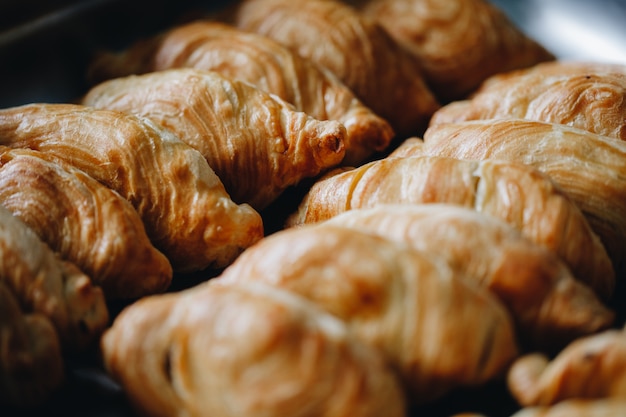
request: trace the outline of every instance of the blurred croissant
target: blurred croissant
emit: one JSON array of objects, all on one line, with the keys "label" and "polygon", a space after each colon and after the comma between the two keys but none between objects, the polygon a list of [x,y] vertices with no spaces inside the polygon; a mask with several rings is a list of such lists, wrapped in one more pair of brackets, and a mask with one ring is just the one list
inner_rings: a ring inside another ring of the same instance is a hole
[{"label": "blurred croissant", "polygon": [[611,398],[609,399],[591,400],[579,399],[575,399],[563,401],[551,406],[540,406],[524,408],[510,417],[622,417],[626,415],[626,401],[621,398]]},{"label": "blurred croissant", "polygon": [[200,153],[183,142],[170,132],[157,126],[151,121],[120,112],[94,109],[86,106],[70,104],[30,104],[0,110],[0,144],[16,148],[23,147],[47,153],[51,158],[74,166],[116,191],[131,202],[143,220],[146,231],[155,247],[165,254],[176,271],[190,271],[227,265],[246,247],[260,239],[264,234],[261,216],[247,204],[236,205],[230,198],[219,179]]},{"label": "blurred croissant", "polygon": [[361,13],[376,20],[399,42],[417,57],[429,86],[440,100],[445,103],[465,96],[479,86],[483,80],[492,75],[519,68],[525,68],[544,61],[553,60],[554,56],[538,43],[521,32],[504,13],[489,1],[478,0],[379,0],[357,0]]},{"label": "blurred croissant", "polygon": [[147,236],[141,219],[130,203],[118,194],[77,169],[48,161],[45,153],[24,149],[14,149],[0,146],[0,203],[35,231],[41,239],[63,258],[76,264],[103,290],[107,298],[131,298],[166,290],[172,278],[172,269],[166,257],[153,247]]},{"label": "blurred croissant", "polygon": [[398,136],[403,137],[421,134],[431,115],[440,105],[425,83],[417,60],[401,46],[375,21],[364,16],[350,6],[339,1],[327,0],[246,0],[240,3],[233,16],[234,24],[239,28],[261,34],[277,41],[320,66],[329,70],[354,92],[363,103],[389,122]]},{"label": "blurred croissant", "polygon": [[416,151],[422,155],[433,155],[474,160],[491,159],[507,160],[532,165],[550,177],[580,208],[587,218],[591,226],[601,239],[618,272],[623,270],[626,255],[626,143],[621,141],[563,125],[516,119],[471,121],[431,126],[424,135],[424,145]]},{"label": "blurred croissant", "polygon": [[450,103],[436,112],[431,120],[431,125],[461,121],[503,118],[519,118],[567,125],[605,136],[626,140],[626,65],[563,61],[557,61],[537,65],[531,68],[495,75],[489,79],[472,95],[471,99]]},{"label": "blurred croissant", "polygon": [[515,398],[522,406],[548,405],[555,404],[563,400],[580,398],[595,399],[611,397],[622,398],[626,395],[626,333],[624,329],[613,329],[579,339],[573,342],[552,359],[540,353],[524,355],[515,361],[508,374],[508,387]]},{"label": "blurred croissant", "polygon": [[21,408],[37,406],[49,398],[61,385],[65,378],[61,348],[59,339],[54,327],[48,318],[41,314],[35,313],[25,313],[21,310],[20,303],[2,279],[0,285],[0,406],[11,406]]},{"label": "blurred croissant", "polygon": [[259,284],[221,286],[202,286],[176,293],[146,297],[124,309],[103,337],[101,345],[105,367],[121,385],[133,406],[145,416],[182,417],[218,416],[223,417],[260,417],[269,416],[292,417],[402,417],[406,416],[404,396],[396,377],[387,366],[379,352],[356,340],[343,323],[300,297],[273,287]]},{"label": "blurred croissant", "polygon": [[119,53],[101,53],[90,67],[90,77],[94,83],[113,78],[183,67],[215,71],[226,77],[247,82],[262,90],[275,95],[295,106],[296,110],[303,112],[318,120],[337,120],[346,127],[344,164],[351,165],[358,164],[374,152],[384,150],[395,134],[388,122],[375,114],[355,97],[354,93],[328,71],[321,68],[270,38],[238,29],[224,23],[208,21],[197,21],[175,27],[154,37],[140,41]]},{"label": "blurred croissant", "polygon": [[334,170],[313,184],[297,210],[287,219],[286,226],[292,226],[325,220],[345,211],[391,203],[449,203],[468,207],[504,220],[511,224],[530,240],[555,252],[562,258],[578,279],[589,285],[603,298],[608,298],[613,292],[615,285],[615,275],[609,258],[602,244],[579,209],[548,177],[532,167],[518,163],[492,160],[471,161],[432,156],[399,158],[386,158],[366,164],[354,169]]},{"label": "blurred croissant", "polygon": [[230,196],[238,203],[248,203],[259,211],[273,201],[287,188],[305,178],[315,176],[325,169],[339,164],[344,156],[345,127],[336,121],[318,121],[301,112],[297,112],[285,102],[243,82],[227,79],[214,72],[183,68],[161,71],[107,81],[91,89],[84,99],[83,104],[97,108],[128,112],[144,117],[173,132],[183,141],[200,151],[222,182]]},{"label": "blurred croissant", "polygon": [[379,236],[344,227],[311,225],[275,232],[247,250],[211,283],[222,284],[263,282],[294,292],[312,301],[327,311],[346,322],[358,337],[383,351],[402,377],[412,401],[419,404],[434,401],[455,388],[480,385],[489,380],[500,377],[517,353],[517,342],[510,316],[498,300],[487,291],[460,277],[460,271],[453,271],[447,263],[433,254],[423,253]]},{"label": "blurred croissant", "polygon": [[33,231],[4,207],[0,205],[0,283],[7,287],[15,296],[20,306],[25,313],[41,314],[50,320],[58,333],[63,348],[72,351],[84,349],[96,339],[108,324],[108,311],[101,289],[92,285],[90,279],[72,264],[60,260],[47,245],[43,243]]},{"label": "blurred croissant", "polygon": [[531,348],[551,351],[562,348],[573,339],[604,329],[612,324],[614,315],[602,304],[588,287],[575,280],[570,271],[553,252],[526,239],[511,225],[497,218],[465,207],[450,204],[433,203],[427,204],[380,205],[372,208],[354,209],[340,214],[320,224],[348,227],[376,234],[410,246],[418,250],[433,253],[445,259],[455,270],[463,271],[463,276],[492,291],[509,310],[516,323],[521,342]]}]

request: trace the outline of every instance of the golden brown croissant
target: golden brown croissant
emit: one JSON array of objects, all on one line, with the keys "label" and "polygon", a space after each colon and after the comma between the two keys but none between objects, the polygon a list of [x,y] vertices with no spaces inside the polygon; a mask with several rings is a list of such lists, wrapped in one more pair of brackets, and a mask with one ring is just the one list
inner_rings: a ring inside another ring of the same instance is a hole
[{"label": "golden brown croissant", "polygon": [[152,38],[139,41],[120,53],[102,53],[90,66],[91,77],[100,82],[108,79],[174,68],[187,67],[215,71],[228,78],[245,81],[294,105],[297,110],[302,111],[319,120],[337,120],[346,127],[347,133],[345,142],[346,154],[343,162],[347,165],[356,165],[376,151],[383,151],[395,135],[388,122],[375,114],[355,97],[354,93],[328,71],[321,69],[316,65],[268,37],[238,29],[230,25],[209,20],[193,22],[179,26]]},{"label": "golden brown croissant", "polygon": [[521,410],[510,417],[623,417],[626,413],[626,401],[620,398],[610,398],[608,399],[593,400],[575,399],[560,402],[552,406],[544,406],[528,407]]},{"label": "golden brown croissant", "polygon": [[589,285],[602,297],[610,297],[615,285],[615,275],[609,258],[602,244],[577,206],[548,177],[532,167],[521,164],[493,160],[471,161],[432,156],[401,158],[386,158],[366,164],[354,169],[334,170],[316,182],[304,198],[296,212],[287,219],[286,225],[291,226],[325,220],[350,209],[373,207],[381,204],[396,203],[448,203],[469,207],[502,219],[513,225],[532,241],[556,252],[571,269],[576,277]]},{"label": "golden brown croissant", "polygon": [[582,210],[594,230],[600,237],[615,266],[615,271],[623,271],[626,252],[626,143],[563,125],[516,119],[499,119],[462,122],[431,126],[424,136],[424,146],[419,148],[418,153],[466,159],[498,159],[524,163],[533,166],[548,175]]},{"label": "golden brown croissant", "polygon": [[73,351],[84,348],[96,339],[108,324],[108,311],[101,289],[92,285],[90,279],[71,263],[59,260],[49,247],[41,241],[33,231],[4,207],[0,205],[0,282],[10,289],[17,299],[24,312],[28,313],[32,312],[46,316],[54,325],[59,335],[63,347]]},{"label": "golden brown croissant", "polygon": [[454,388],[480,385],[491,379],[500,377],[517,353],[513,324],[508,313],[496,298],[487,291],[460,277],[460,271],[453,271],[446,262],[434,255],[414,250],[405,245],[371,234],[344,227],[311,225],[276,232],[249,248],[218,277],[210,282],[222,284],[264,282],[302,295],[346,322],[356,335],[384,352],[402,377],[414,403],[432,402]]},{"label": "golden brown croissant", "polygon": [[17,299],[4,282],[0,280],[0,406],[31,407],[37,406],[49,398],[56,389],[60,387],[65,377],[60,342],[55,329],[49,319],[40,314],[24,314]]},{"label": "golden brown croissant", "polygon": [[105,367],[119,381],[135,407],[147,416],[187,416],[255,417],[268,416],[295,417],[376,417],[380,416],[405,417],[405,400],[400,385],[379,352],[356,340],[343,323],[295,294],[259,284],[233,285],[226,286],[205,285],[178,293],[147,297],[126,308],[103,337],[101,345]]},{"label": "golden brown croissant", "polygon": [[571,343],[552,360],[540,353],[527,354],[516,360],[508,374],[508,387],[515,398],[522,406],[551,405],[567,399],[582,398],[590,399],[611,397],[622,398],[626,395],[626,334],[624,329],[613,329],[579,339]]},{"label": "golden brown croissant", "polygon": [[526,239],[511,225],[497,218],[465,207],[450,204],[433,203],[429,204],[390,204],[344,212],[320,224],[348,227],[376,234],[410,246],[418,250],[434,253],[443,258],[456,270],[463,271],[463,276],[492,291],[509,310],[516,324],[520,341],[531,349],[550,350],[560,349],[575,338],[604,329],[612,324],[614,315],[602,304],[588,287],[575,280],[570,271],[553,252]]},{"label": "golden brown croissant", "polygon": [[161,71],[107,81],[93,88],[83,100],[83,104],[99,108],[129,112],[149,119],[173,132],[183,141],[200,151],[222,182],[230,196],[238,203],[248,203],[259,211],[277,198],[285,189],[305,178],[318,175],[321,171],[340,163],[344,155],[345,127],[336,121],[320,121],[294,109],[285,102],[243,82],[228,79],[216,73],[188,68]]},{"label": "golden brown croissant", "polygon": [[438,110],[431,120],[430,125],[461,121],[503,118],[519,118],[567,125],[602,135],[626,140],[626,65],[563,61],[556,61],[537,65],[527,69],[496,75],[487,80],[470,99],[451,103]]},{"label": "golden brown croissant", "polygon": [[48,154],[56,160],[71,164],[116,191],[131,202],[142,218],[148,235],[155,246],[167,256],[175,271],[189,271],[228,264],[246,247],[260,239],[264,234],[261,216],[247,204],[237,205],[231,200],[217,176],[200,153],[181,141],[170,132],[157,126],[151,121],[120,112],[95,109],[75,104],[30,104],[0,110],[0,144],[35,149]]},{"label": "golden brown croissant", "polygon": [[348,5],[334,0],[247,0],[240,4],[234,18],[234,24],[238,27],[267,36],[285,45],[318,65],[331,71],[346,85],[370,108],[388,121],[400,137],[420,134],[434,111],[439,108],[439,104],[424,82],[417,60],[403,48],[375,21],[364,16]]},{"label": "golden brown croissant", "polygon": [[428,84],[442,102],[462,98],[479,86],[482,81],[492,75],[514,69],[528,67],[537,63],[554,59],[553,55],[535,41],[526,35],[499,9],[488,1],[480,0],[459,0],[443,2],[439,0],[361,0],[360,11],[365,15],[375,19],[398,41],[417,56]]},{"label": "golden brown croissant", "polygon": [[118,194],[82,172],[69,166],[62,167],[58,164],[46,160],[46,154],[28,149],[13,149],[0,146],[0,203],[35,231],[41,239],[63,258],[74,263],[92,279],[95,284],[101,287],[107,298],[132,298],[165,290],[172,280],[172,269],[166,257],[153,247],[147,236],[141,219],[130,203]]}]

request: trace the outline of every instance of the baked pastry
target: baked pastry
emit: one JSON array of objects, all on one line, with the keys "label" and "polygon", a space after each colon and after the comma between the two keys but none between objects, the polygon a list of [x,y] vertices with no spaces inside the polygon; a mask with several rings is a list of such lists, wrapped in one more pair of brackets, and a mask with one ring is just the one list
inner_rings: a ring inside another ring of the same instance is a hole
[{"label": "baked pastry", "polygon": [[428,85],[440,100],[445,103],[465,97],[490,76],[515,69],[529,67],[538,63],[555,59],[553,55],[537,42],[526,35],[496,6],[485,0],[459,0],[442,2],[438,0],[360,0],[359,10],[365,15],[375,19],[399,42],[417,57]]},{"label": "baked pastry", "polygon": [[120,52],[102,52],[90,65],[90,77],[94,84],[113,78],[183,67],[215,71],[226,77],[247,82],[290,103],[297,109],[319,120],[337,120],[346,127],[344,165],[357,165],[376,151],[384,151],[395,134],[388,122],[374,113],[355,97],[354,93],[331,73],[321,68],[270,38],[255,33],[244,31],[217,21],[201,20],[178,26],[151,38],[141,40]]},{"label": "baked pastry", "polygon": [[49,398],[61,385],[65,378],[62,354],[60,343],[56,330],[48,318],[38,313],[24,314],[17,299],[5,284],[4,279],[0,282],[0,406],[25,407],[33,407],[40,404]]},{"label": "baked pastry", "polygon": [[83,104],[92,107],[128,112],[144,117],[173,132],[184,142],[199,150],[221,180],[230,196],[238,203],[248,203],[259,211],[276,199],[285,189],[308,177],[312,177],[342,161],[344,154],[345,127],[336,121],[320,121],[294,109],[286,103],[244,82],[228,79],[216,73],[188,68],[179,68],[109,80],[91,89],[84,98]]},{"label": "baked pastry", "polygon": [[295,212],[290,215],[286,222],[287,226],[318,222],[352,209],[373,207],[382,204],[449,203],[468,207],[504,220],[511,224],[530,240],[557,253],[571,269],[576,277],[589,285],[603,298],[608,298],[613,292],[615,285],[615,275],[609,258],[602,244],[579,209],[549,177],[532,167],[519,163],[492,160],[472,161],[433,156],[400,158],[386,158],[352,169],[334,170],[313,184]]},{"label": "baked pastry", "polygon": [[409,135],[420,135],[432,114],[440,105],[425,83],[417,59],[402,47],[375,21],[364,16],[348,5],[335,0],[245,0],[239,4],[233,19],[236,27],[261,34],[277,41],[320,66],[329,70],[354,92],[363,103],[389,122],[398,136],[403,138]]},{"label": "baked pastry", "polygon": [[207,416],[238,417],[242,416],[321,417],[374,417],[382,415],[393,417],[406,416],[404,395],[396,378],[384,361],[380,353],[355,339],[343,323],[295,294],[260,284],[217,286],[203,284],[195,288],[176,293],[147,297],[124,309],[102,339],[101,348],[106,368],[121,384],[129,399],[142,414],[148,416]]},{"label": "baked pastry", "polygon": [[35,103],[0,110],[0,144],[16,148],[23,147],[41,151],[58,161],[72,165],[88,174],[129,200],[141,216],[147,233],[155,247],[165,254],[176,271],[190,271],[223,266],[229,263],[246,247],[260,239],[264,234],[261,216],[247,204],[236,205],[227,194],[220,180],[198,151],[181,141],[173,134],[150,121],[123,112],[102,110],[74,104],[39,104]]},{"label": "baked pastry", "polygon": [[75,264],[90,277],[95,284],[102,288],[107,298],[133,298],[165,290],[172,280],[172,268],[164,255],[153,247],[146,233],[141,219],[130,203],[118,194],[72,166],[62,166],[47,160],[46,154],[28,149],[13,149],[0,146],[0,203],[26,224],[61,257]]},{"label": "baked pastry", "polygon": [[626,415],[626,403],[623,399],[612,398],[608,399],[592,400],[579,399],[575,399],[563,401],[551,406],[545,406],[527,407],[515,413],[512,417],[620,417]]},{"label": "baked pastry", "polygon": [[611,397],[622,398],[626,395],[626,334],[624,329],[612,329],[574,341],[552,359],[540,353],[527,354],[516,360],[508,374],[508,387],[515,399],[523,406],[550,405],[569,399],[583,398],[594,399]]},{"label": "baked pastry", "polygon": [[551,251],[524,238],[519,231],[509,224],[497,218],[465,207],[440,203],[425,204],[392,204],[352,210],[342,213],[320,224],[347,227],[375,234],[407,245],[418,250],[435,254],[444,259],[453,269],[463,272],[462,276],[488,289],[499,298],[504,306],[508,308],[515,323],[519,339],[525,348],[552,352],[557,351],[576,338],[608,328],[613,322],[614,314],[602,304],[589,288],[575,279],[563,262]]},{"label": "baked pastry", "polygon": [[587,218],[591,226],[601,239],[613,261],[616,271],[623,271],[626,257],[626,166],[626,143],[563,125],[516,119],[499,119],[462,122],[431,126],[424,136],[424,145],[418,152],[424,154],[466,159],[496,159],[507,160],[531,165],[548,175],[580,208]]},{"label": "baked pastry", "polygon": [[446,262],[431,253],[423,253],[379,236],[344,227],[311,225],[276,232],[249,248],[220,275],[210,282],[225,284],[263,282],[294,292],[314,302],[328,312],[343,320],[358,337],[384,352],[403,380],[412,402],[420,404],[434,401],[455,388],[481,385],[501,376],[518,352],[514,328],[509,314],[496,298],[486,290],[471,284],[448,266]]},{"label": "baked pastry", "polygon": [[492,76],[469,99],[451,103],[438,110],[430,121],[431,125],[453,122],[502,118],[519,118],[567,125],[602,135],[626,140],[626,65],[565,61],[556,61],[537,65],[530,68]]},{"label": "baked pastry", "polygon": [[43,315],[51,321],[59,335],[62,347],[68,351],[84,349],[97,338],[108,324],[108,311],[101,289],[92,285],[90,279],[71,263],[62,261],[38,237],[31,229],[2,206],[0,207],[0,283],[7,287],[14,295],[24,312]]}]

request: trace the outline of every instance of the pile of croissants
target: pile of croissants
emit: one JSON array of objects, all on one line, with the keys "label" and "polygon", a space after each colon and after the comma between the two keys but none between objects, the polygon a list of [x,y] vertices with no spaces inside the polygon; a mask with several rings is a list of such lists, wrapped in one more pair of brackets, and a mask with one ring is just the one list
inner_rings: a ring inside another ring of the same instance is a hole
[{"label": "pile of croissants", "polygon": [[[394,417],[422,415],[457,392],[502,385],[516,405],[515,417],[626,416],[626,304],[626,64],[562,61],[525,34],[487,0],[243,0],[113,51],[98,51],[85,73],[91,87],[73,103],[31,103],[0,110],[0,405],[26,409],[45,404],[65,382],[67,357],[95,348],[106,373],[121,387],[131,407],[144,416],[295,417]],[[452,415],[497,417],[483,408],[458,404]],[[174,280],[189,273],[204,277],[199,284],[172,290]],[[126,305],[118,315],[109,312],[112,301]]]}]

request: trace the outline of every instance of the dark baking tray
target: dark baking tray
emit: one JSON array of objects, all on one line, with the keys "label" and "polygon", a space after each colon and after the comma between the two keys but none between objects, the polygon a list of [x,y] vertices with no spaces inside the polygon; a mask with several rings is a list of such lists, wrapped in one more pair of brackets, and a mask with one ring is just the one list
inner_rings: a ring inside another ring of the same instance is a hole
[{"label": "dark baking tray", "polygon": [[[0,108],[36,102],[73,102],[86,91],[86,67],[94,51],[101,49],[121,49],[136,39],[154,34],[163,29],[227,5],[230,1],[164,0],[0,0]],[[559,58],[626,63],[626,0],[492,0],[525,32],[543,44]],[[97,350],[67,359],[67,384],[43,407],[31,411],[0,409],[0,416],[54,416],[131,417],[136,415],[130,407],[121,388],[110,379],[101,368]],[[444,401],[412,411],[409,415],[437,417],[450,416],[458,412],[479,411],[490,417],[510,416],[518,407],[500,382],[476,390],[461,390],[446,397]],[[207,273],[178,278],[172,291],[187,288],[207,278]],[[266,212],[279,208],[285,213],[291,210],[298,196],[287,195]],[[110,307],[113,317],[128,303],[111,303]],[[277,219],[264,215],[268,228],[278,228]]]}]

